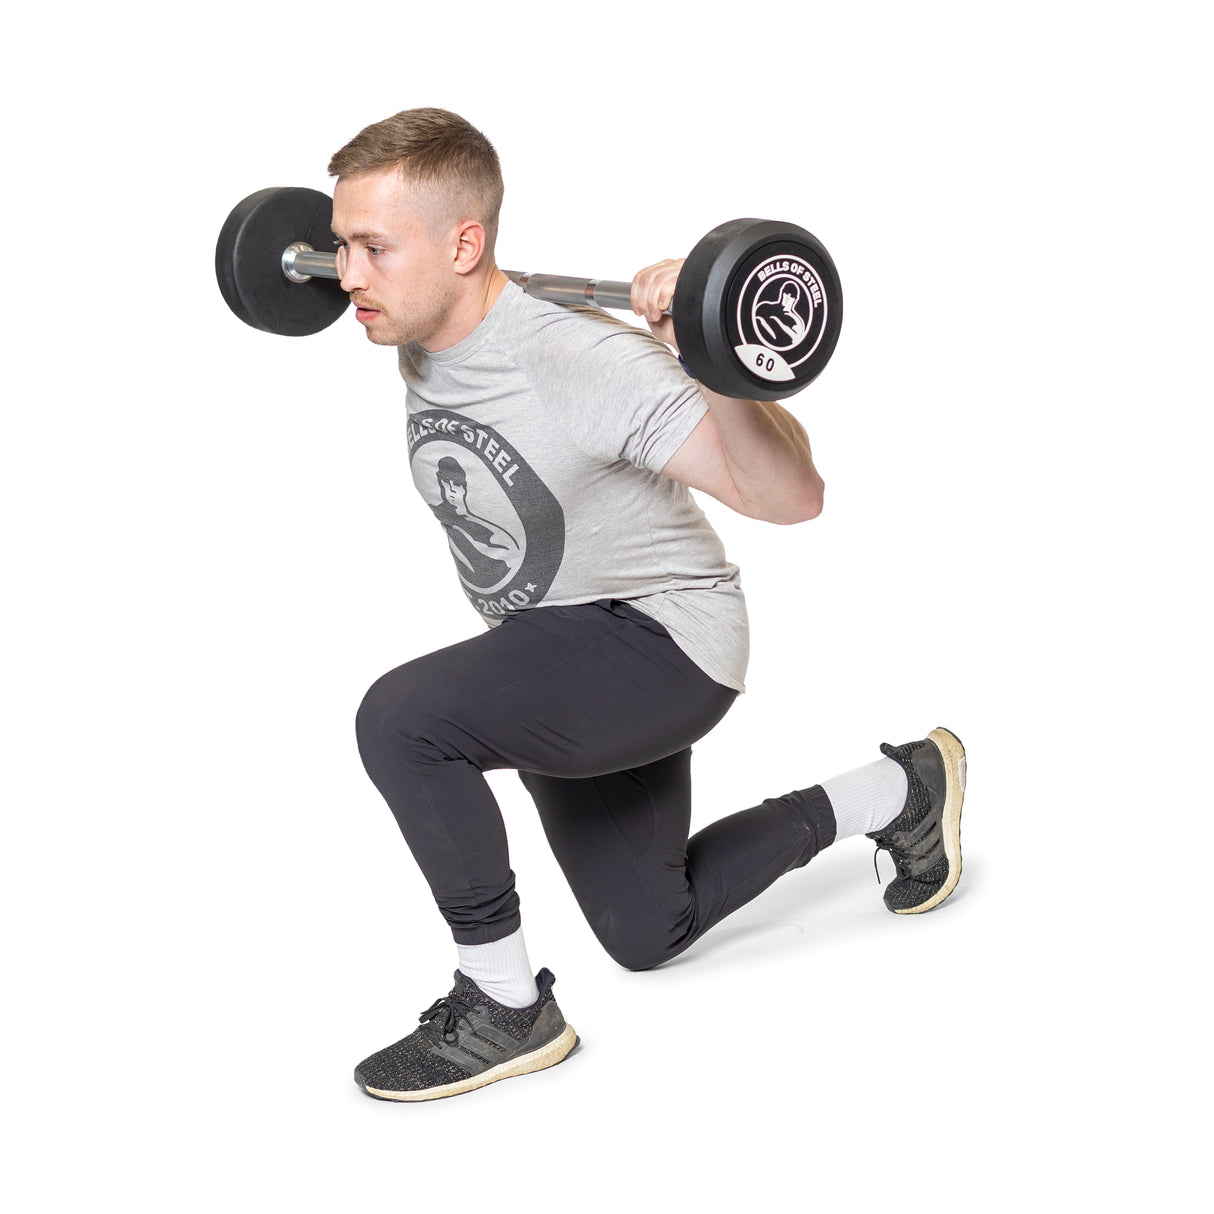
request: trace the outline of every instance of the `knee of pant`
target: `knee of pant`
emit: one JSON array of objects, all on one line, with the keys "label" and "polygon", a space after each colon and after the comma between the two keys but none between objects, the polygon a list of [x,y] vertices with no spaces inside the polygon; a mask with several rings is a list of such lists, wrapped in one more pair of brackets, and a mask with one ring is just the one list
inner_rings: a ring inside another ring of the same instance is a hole
[{"label": "knee of pant", "polygon": [[623,968],[636,972],[652,969],[670,959],[680,951],[677,947],[671,947],[666,940],[655,936],[631,931],[612,930],[609,926],[600,925],[596,930],[596,935],[609,956]]},{"label": "knee of pant", "polygon": [[355,725],[359,749],[363,753],[410,746],[420,738],[434,711],[427,697],[424,681],[416,677],[411,663],[390,671],[375,682],[366,693],[357,711]]}]

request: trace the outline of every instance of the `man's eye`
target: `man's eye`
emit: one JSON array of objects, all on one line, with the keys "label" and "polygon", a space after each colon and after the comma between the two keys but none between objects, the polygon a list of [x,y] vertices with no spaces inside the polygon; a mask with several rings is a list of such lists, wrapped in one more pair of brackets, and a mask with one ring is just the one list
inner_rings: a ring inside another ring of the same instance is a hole
[{"label": "man's eye", "polygon": [[368,246],[367,250],[369,255],[373,256],[377,256],[382,250],[381,248],[374,246]]}]

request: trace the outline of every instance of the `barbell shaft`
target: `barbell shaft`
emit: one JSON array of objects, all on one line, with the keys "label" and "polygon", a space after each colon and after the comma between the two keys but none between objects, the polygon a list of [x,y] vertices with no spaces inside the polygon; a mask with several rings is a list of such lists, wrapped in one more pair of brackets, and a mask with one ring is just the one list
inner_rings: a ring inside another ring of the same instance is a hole
[{"label": "barbell shaft", "polygon": [[574,305],[587,303],[603,308],[631,311],[631,284],[626,282],[588,279],[539,273],[521,273],[504,269],[506,276],[520,286],[530,295],[551,302]]},{"label": "barbell shaft", "polygon": [[[560,304],[586,305],[622,310],[631,310],[631,284],[623,281],[597,280],[547,274],[502,270],[504,274],[531,296]],[[339,275],[336,265],[336,254],[317,251],[302,242],[290,245],[282,254],[283,274],[293,282],[304,283],[311,277],[338,279]],[[668,307],[664,314],[671,314]]]},{"label": "barbell shaft", "polygon": [[317,252],[304,242],[297,242],[287,247],[282,256],[282,267],[284,275],[293,282],[303,284],[313,277],[318,277],[337,280],[341,277],[336,266],[336,253]]}]

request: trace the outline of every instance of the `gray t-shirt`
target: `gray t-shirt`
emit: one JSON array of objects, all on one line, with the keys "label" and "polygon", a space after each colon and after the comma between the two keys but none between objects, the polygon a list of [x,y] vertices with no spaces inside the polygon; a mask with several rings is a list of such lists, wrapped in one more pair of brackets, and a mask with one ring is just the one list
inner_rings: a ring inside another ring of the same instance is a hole
[{"label": "gray t-shirt", "polygon": [[714,680],[741,692],[748,658],[748,625],[738,568],[727,561],[722,544],[687,487],[660,473],[708,409],[702,396],[665,346],[650,334],[592,307],[567,307],[534,299],[510,282],[474,333],[449,349],[429,354],[416,343],[399,348],[400,369],[407,386],[411,470],[417,489],[443,526],[466,596],[491,627],[515,612],[542,605],[570,605],[605,599],[623,599],[665,626],[679,646]]}]

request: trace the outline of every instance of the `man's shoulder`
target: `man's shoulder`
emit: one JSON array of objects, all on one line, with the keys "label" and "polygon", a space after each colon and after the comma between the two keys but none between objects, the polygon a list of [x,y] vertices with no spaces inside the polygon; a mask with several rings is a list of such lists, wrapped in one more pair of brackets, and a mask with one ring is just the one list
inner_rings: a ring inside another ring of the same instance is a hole
[{"label": "man's shoulder", "polygon": [[504,312],[501,325],[495,327],[494,337],[528,349],[536,347],[549,352],[556,346],[587,352],[610,346],[616,347],[657,341],[647,331],[594,305],[581,306],[555,303],[527,295],[520,287],[512,283],[503,290],[511,292],[509,307]]},{"label": "man's shoulder", "polygon": [[615,391],[627,391],[633,386],[644,394],[666,391],[686,378],[669,347],[641,327],[592,305],[564,305],[533,298],[514,287],[521,299],[512,309],[507,324],[495,330],[494,339],[540,391],[560,391],[571,382],[614,386]]}]

